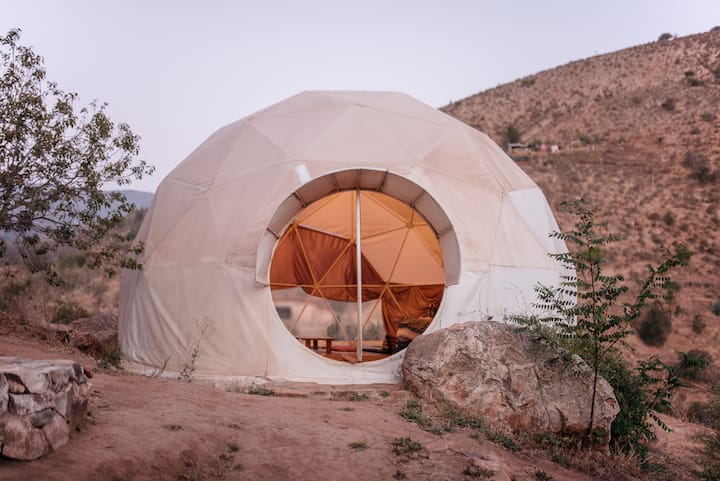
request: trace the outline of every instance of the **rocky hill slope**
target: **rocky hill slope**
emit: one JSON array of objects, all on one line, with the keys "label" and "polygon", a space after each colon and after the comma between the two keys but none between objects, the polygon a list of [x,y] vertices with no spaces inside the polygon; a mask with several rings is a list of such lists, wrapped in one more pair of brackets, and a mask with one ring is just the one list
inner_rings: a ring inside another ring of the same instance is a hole
[{"label": "rocky hill slope", "polygon": [[[554,208],[562,201],[584,197],[597,207],[599,218],[608,222],[610,230],[621,238],[610,254],[611,265],[630,279],[641,277],[647,264],[659,260],[662,247],[684,242],[695,253],[690,267],[674,275],[681,287],[672,310],[673,331],[662,348],[653,348],[636,341],[638,357],[657,352],[668,361],[676,362],[677,352],[703,348],[714,356],[716,365],[720,356],[720,316],[712,312],[720,299],[720,27],[706,33],[659,41],[570,63],[514,81],[447,105],[442,110],[490,135],[499,145],[517,144],[510,153],[544,191]],[[571,219],[559,213],[561,227],[569,228]]]}]

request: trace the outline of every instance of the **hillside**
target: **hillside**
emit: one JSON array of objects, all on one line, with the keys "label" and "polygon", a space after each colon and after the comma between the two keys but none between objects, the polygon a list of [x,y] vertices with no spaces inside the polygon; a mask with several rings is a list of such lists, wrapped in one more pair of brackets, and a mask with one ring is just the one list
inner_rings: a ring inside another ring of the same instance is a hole
[{"label": "hillside", "polygon": [[[716,365],[720,356],[720,317],[712,312],[714,303],[720,298],[720,92],[720,28],[710,32],[651,43],[571,63],[514,81],[450,104],[441,110],[489,134],[501,146],[509,141],[531,144],[510,153],[546,193],[554,210],[561,201],[584,197],[597,207],[599,216],[619,238],[618,249],[611,253],[611,263],[632,280],[646,272],[645,264],[659,260],[661,247],[684,242],[695,254],[690,267],[673,276],[681,285],[673,318],[673,330],[663,348],[648,348],[636,339],[638,357],[657,352],[668,361],[676,362],[676,351],[702,349],[713,353]],[[554,154],[537,147],[543,144],[559,146]],[[570,227],[570,218],[559,214],[560,227]],[[515,138],[506,138],[510,127]]]}]

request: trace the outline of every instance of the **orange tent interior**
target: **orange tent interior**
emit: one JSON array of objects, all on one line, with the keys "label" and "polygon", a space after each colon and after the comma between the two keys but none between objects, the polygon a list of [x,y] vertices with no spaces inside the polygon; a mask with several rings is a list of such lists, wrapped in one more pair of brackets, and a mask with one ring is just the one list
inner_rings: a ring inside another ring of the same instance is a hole
[{"label": "orange tent interior", "polygon": [[[357,304],[357,214],[356,198],[360,195],[360,217],[362,302],[366,307],[362,323],[364,329],[376,322],[384,330],[384,346],[380,350],[376,339],[363,342],[363,347],[387,353],[395,349],[399,341],[422,332],[430,322],[442,299],[445,278],[440,247],[433,229],[420,214],[410,206],[387,195],[372,191],[342,191],[316,201],[301,212],[286,229],[278,243],[271,263],[270,282],[275,304],[279,308],[294,297],[296,309],[284,320],[289,330],[297,337],[303,337],[315,327],[315,338],[324,325],[317,319],[319,310],[308,306],[318,306],[323,312],[325,335],[346,340],[345,346],[354,344],[358,333],[347,326],[358,326],[357,317],[349,323],[343,321],[354,312],[350,307]],[[335,343],[336,349],[343,349],[343,343]],[[299,289],[306,295],[299,297]],[[369,356],[371,361],[379,356]]]}]

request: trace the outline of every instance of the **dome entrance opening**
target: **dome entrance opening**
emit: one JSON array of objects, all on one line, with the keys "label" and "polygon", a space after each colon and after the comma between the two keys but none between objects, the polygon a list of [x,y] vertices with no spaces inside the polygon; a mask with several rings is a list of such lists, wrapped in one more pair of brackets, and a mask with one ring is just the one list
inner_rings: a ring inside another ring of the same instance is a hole
[{"label": "dome entrance opening", "polygon": [[378,360],[406,347],[413,338],[425,331],[435,316],[443,296],[446,282],[443,255],[436,231],[418,210],[390,195],[378,191],[355,189],[330,193],[309,204],[295,215],[285,228],[275,247],[270,267],[269,280],[273,300],[280,319],[293,336],[309,348],[331,359],[356,363]]}]

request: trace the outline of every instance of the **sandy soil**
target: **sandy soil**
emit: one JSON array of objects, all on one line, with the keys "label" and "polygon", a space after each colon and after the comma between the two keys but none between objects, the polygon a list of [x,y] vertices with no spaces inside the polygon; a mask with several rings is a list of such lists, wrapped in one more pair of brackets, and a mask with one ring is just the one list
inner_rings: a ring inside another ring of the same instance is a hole
[{"label": "sandy soil", "polygon": [[[527,449],[514,453],[484,439],[471,438],[472,430],[465,429],[439,436],[422,430],[416,425],[401,418],[398,413],[410,395],[398,386],[368,386],[342,387],[292,384],[276,385],[276,396],[260,396],[228,391],[201,384],[138,376],[124,372],[98,369],[94,360],[68,347],[11,333],[0,335],[0,355],[13,355],[31,358],[72,358],[95,372],[88,424],[73,436],[69,444],[44,458],[33,462],[18,462],[0,459],[0,480],[66,480],[70,481],[137,480],[318,480],[453,480],[474,478],[463,473],[468,465],[475,465],[493,472],[488,479],[519,481],[537,479],[535,472],[541,470],[557,481],[604,479],[601,466],[594,478],[565,468],[550,461],[548,453]],[[406,436],[422,444],[423,450],[411,456],[397,455],[392,450],[393,440]],[[348,401],[345,394],[352,391],[369,394],[368,400]],[[352,449],[350,443],[364,443],[367,449]],[[663,443],[677,447],[677,439],[662,439]]]}]

